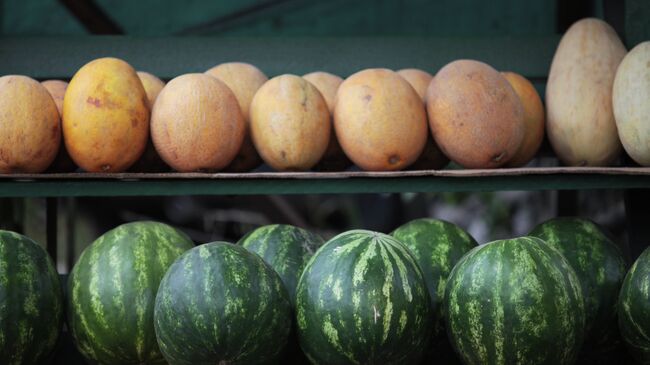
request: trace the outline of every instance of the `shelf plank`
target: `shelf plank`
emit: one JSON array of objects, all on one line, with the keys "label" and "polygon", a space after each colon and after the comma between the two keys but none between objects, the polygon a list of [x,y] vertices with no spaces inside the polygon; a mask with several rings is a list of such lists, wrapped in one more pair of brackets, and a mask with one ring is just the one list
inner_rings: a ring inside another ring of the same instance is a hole
[{"label": "shelf plank", "polygon": [[[317,70],[322,70],[345,76],[365,68],[384,67],[395,69],[410,67],[420,68],[433,73],[452,60],[466,58],[481,60],[500,70],[509,70],[521,73],[539,83],[544,82],[560,36],[500,37],[279,37],[172,37],[78,36],[74,37],[0,37],[0,74],[24,74],[38,79],[69,78],[84,64],[95,58],[110,56],[122,58],[138,69],[145,70],[165,79],[191,72],[202,72],[219,63],[231,61],[245,61],[256,65],[270,76],[286,73],[302,74]],[[33,57],[36,50],[39,57]]]},{"label": "shelf plank", "polygon": [[221,173],[214,174],[192,173],[141,174],[135,173],[109,174],[76,174],[0,175],[0,197],[50,197],[73,196],[157,196],[180,195],[242,195],[265,194],[333,194],[423,192],[492,191],[521,190],[573,190],[596,189],[650,189],[650,168],[578,168],[554,167],[484,170],[454,170],[387,172],[366,172],[354,171],[338,173],[256,173],[241,174]]}]

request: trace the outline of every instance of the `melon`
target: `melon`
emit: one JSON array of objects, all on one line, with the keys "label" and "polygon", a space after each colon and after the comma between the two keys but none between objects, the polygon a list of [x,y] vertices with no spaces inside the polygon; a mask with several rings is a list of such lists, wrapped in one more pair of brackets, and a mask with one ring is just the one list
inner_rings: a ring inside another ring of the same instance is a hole
[{"label": "melon", "polygon": [[[319,71],[315,71],[301,76],[316,87],[324,98],[326,102],[332,118],[335,104],[336,94],[340,85],[344,80],[338,76],[330,73]],[[344,170],[349,167],[352,163],[347,157],[341,148],[336,137],[335,133],[331,133],[329,144],[323,156],[319,162],[313,169],[323,171],[339,171]]]},{"label": "melon", "polygon": [[431,130],[436,143],[448,158],[466,168],[495,168],[503,165],[513,158],[522,142],[525,132],[523,107],[515,91],[500,73],[487,64],[472,60],[457,60],[446,65],[436,74],[427,91],[427,109]]},{"label": "melon", "polygon": [[[428,132],[427,141],[425,147],[418,159],[408,168],[412,170],[421,170],[440,169],[444,167],[448,164],[449,160],[442,152],[433,139],[432,134]],[[425,103],[426,101],[426,92],[433,77],[430,73],[422,70],[410,68],[397,71],[397,73],[407,81],[415,90]]]},{"label": "melon", "polygon": [[[65,147],[65,143],[60,143],[59,149],[55,158],[46,171],[55,173],[62,172],[73,172],[77,167],[70,157]],[[67,89],[68,83],[60,80],[47,80],[40,83],[48,90],[56,105],[60,117],[62,118],[64,96]]]},{"label": "melon", "polygon": [[511,160],[506,163],[506,167],[520,167],[525,165],[533,159],[543,141],[545,132],[545,116],[544,107],[539,95],[531,82],[524,77],[514,72],[502,72],[502,74],[514,89],[518,96],[522,104],[524,113],[524,137],[519,147]]},{"label": "melon", "polygon": [[153,320],[155,299],[161,279],[174,260],[194,245],[191,239],[181,231],[162,223],[144,221],[123,224],[105,233],[84,250],[70,273],[68,280],[68,296],[67,300],[68,326],[78,350],[89,362],[98,364],[166,364],[157,343]]},{"label": "melon", "polygon": [[431,303],[422,272],[413,256],[403,244],[391,236],[376,232],[361,230],[353,230],[337,235],[320,248],[309,262],[298,283],[296,298],[296,314],[299,340],[303,351],[313,364],[417,364],[422,358],[425,348],[428,344],[433,327]]},{"label": "melon", "polygon": [[334,116],[334,124],[337,138],[347,156],[361,169],[376,171],[391,171],[404,169],[413,163],[423,151],[428,134],[425,109],[422,100],[408,82],[396,73],[387,69],[368,69],[356,73],[346,79],[339,88],[337,95]]},{"label": "melon", "polygon": [[[129,169],[129,171],[136,172],[163,172],[170,169],[158,154],[153,144],[151,136],[149,136],[144,152],[141,156]],[[158,95],[161,92],[165,85],[163,81],[154,75],[144,71],[138,71],[137,74],[143,85],[147,97],[149,109],[152,110]]]},{"label": "melon", "polygon": [[40,173],[47,169],[54,159],[59,149],[61,141],[61,123],[56,104],[46,88],[36,81],[26,76],[8,75],[0,78],[0,127],[0,173]]},{"label": "melon", "polygon": [[249,131],[250,117],[249,109],[253,98],[258,89],[268,80],[268,77],[259,69],[253,65],[241,62],[230,62],[220,64],[212,68],[204,73],[217,78],[226,84],[234,94],[238,101],[246,124],[246,134],[240,150],[231,163],[225,169],[226,171],[241,172],[248,171],[257,167],[262,163],[262,161],[253,144]]},{"label": "melon", "polygon": [[616,71],[626,52],[625,47],[612,27],[603,21],[595,18],[586,18],[574,23],[561,39],[552,61],[546,88],[546,98],[547,132],[548,138],[557,156],[564,164],[572,166],[607,166],[615,162],[622,150],[612,109],[612,89]]},{"label": "melon", "polygon": [[447,282],[443,304],[445,323],[449,339],[464,364],[472,365],[495,364],[574,364],[582,344],[585,325],[585,309],[579,278],[561,253],[537,237],[523,237],[512,239],[494,241],[474,248],[455,265]]},{"label": "melon", "polygon": [[149,133],[149,121],[150,113],[145,91],[134,69],[123,60],[108,57],[94,60],[88,63],[76,72],[69,84],[64,98],[63,113],[63,132],[66,149],[75,163],[88,172],[122,172],[129,168],[143,153]]},{"label": "melon", "polygon": [[563,217],[547,220],[536,227],[528,234],[541,239],[561,252],[575,271],[580,281],[585,302],[586,324],[585,342],[591,345],[601,345],[615,336],[617,296],[627,270],[627,266],[620,248],[608,238],[598,225],[591,221],[585,219],[573,217]]},{"label": "melon", "polygon": [[239,150],[244,138],[246,127],[237,99],[226,84],[213,77],[203,74],[186,74],[175,78],[168,83],[159,94],[152,113],[151,126],[152,139],[157,152],[166,163],[174,169],[181,172],[209,172],[223,169],[232,161]]},{"label": "melon", "polygon": [[637,361],[641,364],[646,364],[650,363],[650,339],[647,334],[650,333],[650,247],[643,252],[632,266],[624,279],[618,298],[618,304],[617,309],[619,330],[628,350]]},{"label": "melon", "polygon": [[240,246],[225,242],[212,242],[197,247],[184,254],[172,264],[162,280],[156,298],[154,321],[158,343],[169,365],[259,364],[271,363],[278,360],[286,345],[292,322],[291,307],[289,297],[278,274],[259,257]]},{"label": "melon", "polygon": [[39,244],[27,237],[13,232],[0,230],[0,296],[1,300],[0,311],[0,362],[4,365],[27,365],[44,363],[54,350],[63,325],[64,313],[63,293],[57,272],[51,259]]},{"label": "melon", "polygon": [[251,135],[256,148],[265,162],[274,169],[280,171],[303,171],[311,169],[321,159],[329,143],[331,131],[330,114],[325,100],[316,87],[301,77],[287,74],[275,77],[263,85],[254,96],[250,109]]},{"label": "melon", "polygon": [[627,54],[618,67],[613,84],[612,99],[613,110],[618,134],[626,152],[635,162],[643,166],[650,166],[650,102],[650,45],[650,41],[640,43]]}]

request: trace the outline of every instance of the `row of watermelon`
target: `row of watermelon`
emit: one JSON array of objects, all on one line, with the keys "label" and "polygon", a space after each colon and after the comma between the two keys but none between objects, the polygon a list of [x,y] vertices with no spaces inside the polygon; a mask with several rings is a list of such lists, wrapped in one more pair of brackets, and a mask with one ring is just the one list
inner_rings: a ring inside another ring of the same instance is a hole
[{"label": "row of watermelon", "polygon": [[579,218],[557,218],[541,224],[526,237],[480,244],[455,224],[433,219],[417,219],[397,229],[391,235],[361,230],[346,231],[325,243],[322,238],[301,228],[284,225],[263,226],[249,233],[236,245],[220,241],[197,246],[181,231],[159,222],[136,222],[122,225],[102,235],[84,251],[70,274],[66,300],[53,265],[43,249],[28,237],[0,230],[0,363],[5,364],[37,364],[48,357],[56,345],[67,308],[67,326],[80,353],[92,364],[249,364],[299,361],[294,355],[303,353],[314,364],[414,364],[425,358],[439,358],[438,350],[447,337],[462,362],[469,364],[573,364],[582,346],[601,346],[616,337],[618,328],[633,355],[645,363],[650,357],[650,319],[650,250],[645,252],[628,272],[621,251],[594,223]]}]

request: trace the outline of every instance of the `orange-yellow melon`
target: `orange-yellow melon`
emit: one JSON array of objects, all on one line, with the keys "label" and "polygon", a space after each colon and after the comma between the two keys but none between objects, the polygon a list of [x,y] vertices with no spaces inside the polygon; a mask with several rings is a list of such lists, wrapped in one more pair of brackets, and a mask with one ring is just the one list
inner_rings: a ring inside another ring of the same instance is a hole
[{"label": "orange-yellow melon", "polygon": [[63,132],[66,149],[76,164],[85,170],[91,172],[122,172],[129,168],[143,153],[149,133],[149,119],[150,113],[146,93],[134,69],[123,60],[108,57],[94,60],[80,68],[70,82],[65,94],[63,108]]},{"label": "orange-yellow melon", "polygon": [[485,63],[471,60],[457,60],[446,65],[436,74],[427,91],[427,109],[430,125],[435,141],[448,158],[466,168],[495,168],[503,165],[513,158],[522,142],[525,130],[523,106],[516,93],[505,78],[497,71]]},{"label": "orange-yellow melon", "polygon": [[0,173],[6,174],[17,173],[39,173],[44,171],[53,161],[58,151],[61,139],[60,117],[55,103],[46,88],[36,81],[26,76],[10,75],[0,77]]},{"label": "orange-yellow melon", "polygon": [[[303,75],[304,78],[317,88],[325,100],[331,115],[333,116],[336,94],[340,85],[344,80],[340,77],[330,73],[319,71]],[[323,156],[314,169],[320,171],[340,171],[349,167],[352,163],[347,157],[341,148],[336,137],[335,133],[331,133],[329,144]]]},{"label": "orange-yellow melon", "polygon": [[[77,167],[68,154],[64,143],[61,143],[55,158],[46,171],[54,173],[73,172]],[[59,80],[47,80],[40,83],[48,90],[56,105],[60,117],[62,117],[63,107],[63,100],[68,84],[67,82]]]},{"label": "orange-yellow melon", "polygon": [[246,134],[240,150],[232,162],[225,169],[226,171],[239,172],[244,172],[255,168],[260,165],[262,161],[254,146],[248,130],[250,122],[249,111],[252,100],[257,91],[269,78],[259,69],[253,65],[241,62],[230,62],[218,65],[206,71],[206,74],[217,78],[226,84],[233,92],[240,106],[246,125]]},{"label": "orange-yellow melon", "polygon": [[142,84],[146,94],[149,108],[152,109],[156,99],[158,95],[162,90],[164,88],[165,84],[161,79],[154,75],[150,73],[143,71],[138,71],[137,74]]},{"label": "orange-yellow melon", "polygon": [[[416,162],[409,166],[409,169],[414,170],[421,170],[440,169],[447,165],[449,160],[442,152],[433,139],[431,133],[429,133],[425,147],[423,151],[416,161]],[[423,70],[411,68],[398,70],[397,73],[405,79],[414,89],[424,102],[426,101],[426,93],[428,86],[433,78],[433,75]]]},{"label": "orange-yellow melon", "polygon": [[159,94],[153,108],[151,122],[151,136],[157,152],[166,163],[174,169],[181,172],[208,172],[221,170],[231,162],[241,147],[245,131],[245,123],[235,96],[226,84],[213,77],[203,74],[185,74],[170,81]]},{"label": "orange-yellow melon", "polygon": [[533,159],[544,139],[545,123],[545,116],[544,107],[539,95],[531,82],[524,77],[514,72],[502,72],[502,74],[513,88],[519,97],[523,107],[525,131],[523,140],[520,146],[515,153],[514,157],[505,165],[508,167],[520,167],[525,165]]},{"label": "orange-yellow melon", "polygon": [[334,126],[339,143],[346,154],[357,166],[364,170],[379,171],[399,170],[409,166],[416,160],[423,150],[428,134],[425,109],[422,100],[408,82],[396,73],[387,69],[368,69],[356,73],[347,78],[340,86],[337,95],[334,115]]},{"label": "orange-yellow melon", "polygon": [[330,139],[331,129],[330,114],[325,100],[317,88],[303,78],[293,75],[282,75],[274,78],[265,83],[258,91],[252,101],[250,110],[251,134],[256,148],[265,162],[277,171],[305,171],[313,167],[322,158]]}]

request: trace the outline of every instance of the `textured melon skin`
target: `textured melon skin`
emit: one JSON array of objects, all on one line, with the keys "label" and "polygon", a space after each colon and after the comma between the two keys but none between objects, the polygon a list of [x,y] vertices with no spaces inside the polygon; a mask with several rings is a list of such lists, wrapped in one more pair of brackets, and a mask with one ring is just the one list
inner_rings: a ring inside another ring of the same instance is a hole
[{"label": "textured melon skin", "polygon": [[457,353],[465,364],[555,364],[571,364],[575,362],[583,340],[585,321],[584,303],[578,277],[562,254],[536,237],[522,237],[514,239],[495,241],[475,248],[462,258],[451,272],[446,288],[444,302],[445,323],[449,338]]},{"label": "textured melon skin", "polygon": [[292,322],[291,307],[288,295],[278,274],[258,256],[249,252],[243,247],[224,242],[214,242],[199,246],[183,254],[169,269],[162,281],[157,295],[154,319],[156,333],[161,350],[170,365],[261,364],[269,363],[277,360],[286,345]]},{"label": "textured melon skin", "polygon": [[626,272],[627,266],[620,248],[606,236],[596,224],[586,219],[570,217],[563,217],[549,220],[535,227],[529,234],[543,240],[548,244],[559,250],[568,261],[578,276],[581,283],[583,295],[585,300],[586,328],[585,342],[595,345],[603,343],[612,338],[616,329],[616,307],[618,294]]},{"label": "textured melon skin", "polygon": [[650,364],[650,339],[647,334],[650,333],[650,249],[646,249],[634,263],[625,277],[620,292],[618,300],[618,324],[621,335],[629,351],[636,360],[641,364]]},{"label": "textured melon skin", "polygon": [[442,300],[447,279],[454,266],[462,257],[466,253],[478,245],[474,238],[455,224],[442,220],[423,218],[408,222],[398,228],[390,234],[406,246],[416,259],[419,266],[422,270],[432,303],[432,308],[435,308],[435,319],[436,323],[435,334],[439,332],[440,326]]},{"label": "textured melon skin", "polygon": [[296,312],[300,345],[312,364],[415,364],[419,362],[428,343],[433,326],[432,308],[423,275],[415,260],[405,246],[392,237],[381,233],[361,230],[353,230],[341,234],[328,241],[311,259],[300,278],[297,289]]},{"label": "textured melon skin", "polygon": [[185,251],[193,247],[192,241],[182,232],[165,224],[154,222],[135,222],[122,225],[102,235],[83,252],[70,274],[68,281],[68,324],[78,349],[87,360],[94,364],[165,364],[157,344],[153,323],[155,297],[161,279],[172,262]]},{"label": "textured melon skin", "polygon": [[295,306],[295,293],[298,280],[308,261],[314,253],[324,242],[323,238],[302,228],[283,224],[275,224],[261,227],[252,231],[241,239],[238,243],[248,250],[258,255],[279,274],[282,281],[289,293],[293,306]]},{"label": "textured melon skin", "polygon": [[0,230],[0,363],[4,365],[19,365],[40,364],[51,354],[57,342],[63,322],[63,295],[58,276],[53,264],[46,252],[35,242],[27,237],[13,232]]}]

